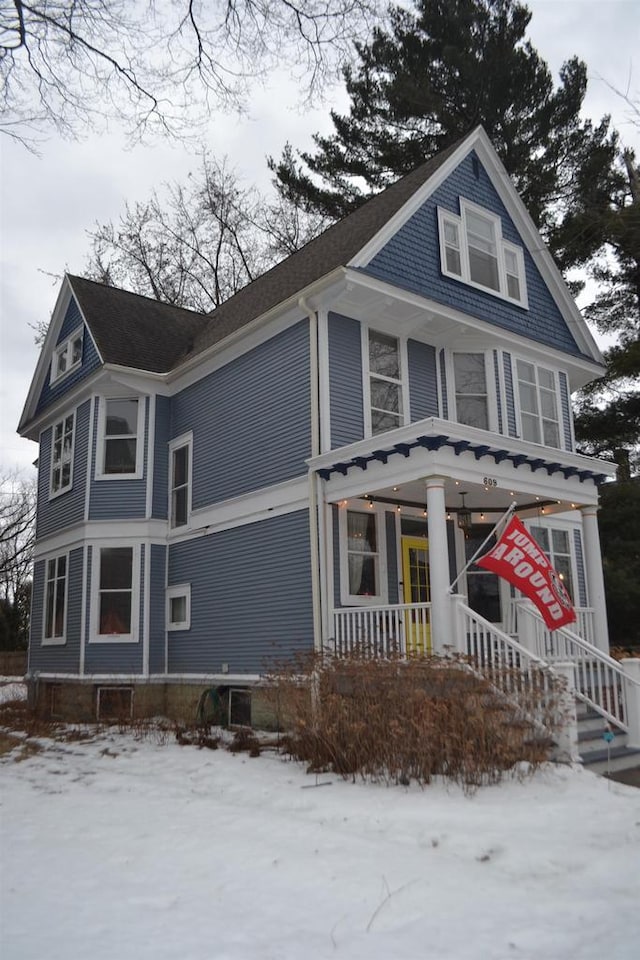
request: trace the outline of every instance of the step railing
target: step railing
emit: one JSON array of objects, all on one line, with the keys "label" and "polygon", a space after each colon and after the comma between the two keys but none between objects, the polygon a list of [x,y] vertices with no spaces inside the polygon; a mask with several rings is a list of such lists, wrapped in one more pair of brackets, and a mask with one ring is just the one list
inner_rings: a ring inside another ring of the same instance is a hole
[{"label": "step railing", "polygon": [[[590,607],[575,607],[577,621],[571,630],[589,644],[595,645],[595,610]],[[526,600],[512,598],[509,604],[505,626],[505,632],[511,635],[518,636],[519,632],[519,612],[523,607],[526,611]]]},{"label": "step railing", "polygon": [[412,604],[392,604],[342,608],[337,608],[333,611],[335,652],[337,656],[358,656],[368,659],[395,657],[431,652],[431,603],[416,603]]},{"label": "step railing", "polygon": [[625,732],[629,733],[627,696],[629,685],[640,688],[640,683],[629,675],[618,662],[584,639],[567,626],[551,631],[546,626],[539,612],[531,605],[521,603],[518,609],[520,642],[534,654],[553,666],[554,662],[573,662],[575,669],[575,696],[607,721]]}]

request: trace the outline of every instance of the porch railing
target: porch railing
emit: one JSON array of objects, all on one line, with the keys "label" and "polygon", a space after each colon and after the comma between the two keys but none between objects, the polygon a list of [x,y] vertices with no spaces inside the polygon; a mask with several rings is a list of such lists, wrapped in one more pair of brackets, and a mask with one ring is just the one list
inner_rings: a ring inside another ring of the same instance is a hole
[{"label": "porch railing", "polygon": [[426,653],[431,651],[430,603],[418,603],[342,608],[334,609],[334,626],[335,652],[337,656],[356,655],[371,659]]},{"label": "porch railing", "polygon": [[575,666],[575,693],[578,698],[610,722],[625,732],[629,731],[626,702],[628,685],[640,687],[635,679],[629,677],[619,663],[567,627],[549,631],[537,610],[530,606],[521,605],[519,609],[520,635],[522,643],[535,655],[552,665],[556,662],[572,662]]},{"label": "porch railing", "polygon": [[[595,645],[594,609],[590,607],[575,607],[577,621],[571,630],[589,644]],[[509,607],[504,631],[513,636],[519,636],[519,611],[527,609],[527,601],[519,599],[511,599]]]}]

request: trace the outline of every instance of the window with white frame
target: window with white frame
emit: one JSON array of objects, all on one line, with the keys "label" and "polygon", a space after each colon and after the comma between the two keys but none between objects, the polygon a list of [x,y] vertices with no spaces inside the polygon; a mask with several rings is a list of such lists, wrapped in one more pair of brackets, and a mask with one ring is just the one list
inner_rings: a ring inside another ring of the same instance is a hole
[{"label": "window with white frame", "polygon": [[93,640],[135,640],[137,620],[138,553],[136,548],[129,546],[97,547],[94,551],[95,571],[93,577]]},{"label": "window with white frame", "polygon": [[489,402],[487,383],[485,352],[469,353],[455,352],[453,356],[453,364],[456,418],[458,423],[486,430],[490,429]]},{"label": "window with white frame", "polygon": [[382,593],[380,562],[380,553],[378,529],[378,517],[375,511],[366,512],[346,510],[346,518],[344,531],[346,547],[346,591],[349,598],[369,598],[380,597]]},{"label": "window with white frame", "polygon": [[50,495],[55,496],[71,488],[72,483],[75,423],[75,411],[54,424],[52,430],[51,465]]},{"label": "window with white frame", "polygon": [[56,347],[52,358],[51,375],[51,383],[67,374],[80,365],[82,361],[83,343],[83,328],[79,328],[67,339]]},{"label": "window with white frame", "polygon": [[542,550],[546,554],[572,600],[575,604],[574,579],[570,535],[568,530],[557,528],[550,528],[531,525],[530,532]]},{"label": "window with white frame", "polygon": [[65,643],[67,594],[67,578],[68,556],[64,554],[47,560],[45,564],[45,601],[43,643],[48,644]]},{"label": "window with white frame", "polygon": [[558,391],[555,371],[518,359],[516,364],[522,439],[556,448],[561,448]]},{"label": "window with white frame", "polygon": [[438,207],[441,265],[442,273],[525,307],[527,303],[523,249],[503,239],[500,217],[460,197],[460,216]]},{"label": "window with white frame", "polygon": [[192,437],[190,435],[173,440],[170,445],[170,524],[172,528],[188,525],[191,509],[192,442]]},{"label": "window with white frame", "polygon": [[105,398],[101,404],[102,415],[100,421],[98,467],[98,476],[113,478],[142,476],[142,425],[144,404],[142,398]]},{"label": "window with white frame", "polygon": [[190,584],[167,586],[167,608],[166,615],[167,629],[171,631],[190,629],[191,602],[191,589]]},{"label": "window with white frame", "polygon": [[404,410],[400,343],[398,338],[369,329],[368,338],[368,355],[371,433],[375,435],[394,429],[404,424]]}]

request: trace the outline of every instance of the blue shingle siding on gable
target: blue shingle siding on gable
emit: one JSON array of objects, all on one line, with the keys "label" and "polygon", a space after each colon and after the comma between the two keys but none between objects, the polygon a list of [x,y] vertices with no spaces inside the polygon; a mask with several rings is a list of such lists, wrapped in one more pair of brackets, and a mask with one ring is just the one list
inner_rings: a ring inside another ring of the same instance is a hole
[{"label": "blue shingle siding on gable", "polygon": [[191,629],[187,631],[170,631],[168,640],[170,673],[220,673],[226,663],[230,674],[257,674],[298,653],[313,650],[313,633],[310,560],[307,510],[227,530],[200,539],[170,545],[168,584],[191,583]]},{"label": "blue shingle siding on gable", "polygon": [[149,670],[151,674],[163,673],[165,669],[165,605],[166,593],[165,589],[166,573],[166,547],[162,545],[152,544],[150,548],[151,554],[150,585],[150,613],[149,636]]},{"label": "blue shingle siding on gable", "polygon": [[[87,401],[76,409],[72,485],[71,489],[49,500],[51,463],[52,427],[47,428],[40,436],[38,475],[38,493],[36,527],[37,540],[84,520],[85,493],[86,489],[90,401]],[[71,407],[64,415],[73,412]]]},{"label": "blue shingle siding on gable", "polygon": [[516,416],[513,378],[512,359],[510,354],[505,352],[503,355],[503,364],[506,399],[506,406],[508,433],[509,437],[519,437]]},{"label": "blue shingle siding on gable", "polygon": [[430,417],[437,417],[439,412],[438,407],[437,377],[435,355],[435,350],[433,346],[412,340],[408,340],[408,347],[409,387],[411,422]]},{"label": "blue shingle siding on gable", "polygon": [[154,449],[154,464],[153,487],[152,514],[153,518],[166,519],[168,514],[168,445],[170,434],[171,402],[168,397],[156,396],[156,402]]},{"label": "blue shingle siding on gable", "polygon": [[[79,548],[69,552],[68,559],[67,607],[66,616],[66,643],[62,645],[43,645],[45,580],[46,561],[40,560],[34,564],[31,622],[31,636],[29,648],[29,671],[68,673],[79,673],[81,634],[83,549]],[[60,551],[60,556],[67,551]]]},{"label": "blue shingle siding on gable", "polygon": [[[100,366],[101,362],[92,339],[85,326],[84,330],[82,362],[78,368],[53,384],[50,384],[51,364],[49,364],[46,374],[46,379],[37,404],[36,413],[40,413],[43,409],[58,400],[85,379],[96,369]],[[83,322],[76,300],[72,298],[66,313],[57,341],[56,346],[69,337]]]},{"label": "blue shingle siding on gable", "polygon": [[572,432],[571,427],[572,417],[570,403],[567,377],[564,372],[559,372],[559,381],[563,432],[565,449],[572,451],[573,447]]},{"label": "blue shingle siding on gable", "polygon": [[581,531],[577,528],[573,530],[574,544],[574,548],[576,564],[577,580],[577,597],[573,600],[580,606],[587,606],[587,596],[584,560],[582,545],[582,538]]},{"label": "blue shingle siding on gable", "polygon": [[359,321],[334,313],[329,313],[328,321],[331,445],[333,449],[361,440],[364,436],[363,393],[361,343],[361,327]]},{"label": "blue shingle siding on gable", "polygon": [[[149,405],[149,398],[141,398],[144,408],[144,428],[142,441],[143,449],[143,476],[139,479],[96,479],[94,472],[90,478],[91,489],[90,494],[89,520],[111,520],[144,518],[146,510],[146,483],[147,473]],[[95,404],[94,419],[94,446],[99,442],[98,429],[101,398]]]},{"label": "blue shingle siding on gable", "polygon": [[298,323],[184,390],[172,399],[171,437],[177,437],[189,430],[193,430],[193,462],[192,507],[196,509],[270,485],[304,475],[308,472],[305,461],[311,454],[309,334],[308,320]]},{"label": "blue shingle siding on gable", "polygon": [[[363,272],[462,311],[512,332],[576,355],[581,352],[503,204],[476,154],[472,152],[364,268]],[[522,247],[524,254],[529,306],[527,310],[454,279],[441,275],[437,214],[438,206],[459,216],[459,196],[476,203],[502,219],[503,238]],[[474,176],[474,158],[479,168],[479,178]]]}]

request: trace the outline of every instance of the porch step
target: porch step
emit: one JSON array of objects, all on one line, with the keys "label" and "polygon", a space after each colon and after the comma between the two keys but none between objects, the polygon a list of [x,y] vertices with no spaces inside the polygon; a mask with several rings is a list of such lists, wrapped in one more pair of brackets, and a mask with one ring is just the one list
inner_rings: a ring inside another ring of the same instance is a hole
[{"label": "porch step", "polygon": [[[578,747],[584,768],[600,775],[629,770],[640,767],[640,749],[629,747],[627,743],[627,733],[615,727],[609,728],[605,721],[599,714],[579,703],[577,707],[578,735]],[[608,746],[603,735],[609,729],[614,734],[614,738]]]}]

